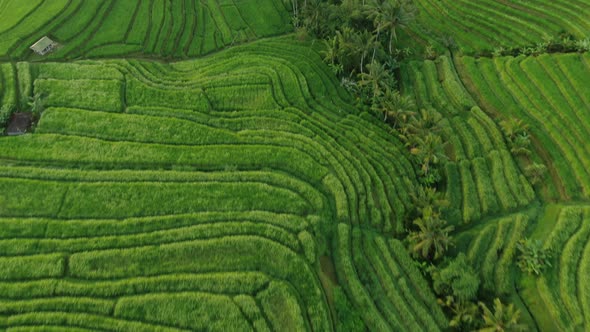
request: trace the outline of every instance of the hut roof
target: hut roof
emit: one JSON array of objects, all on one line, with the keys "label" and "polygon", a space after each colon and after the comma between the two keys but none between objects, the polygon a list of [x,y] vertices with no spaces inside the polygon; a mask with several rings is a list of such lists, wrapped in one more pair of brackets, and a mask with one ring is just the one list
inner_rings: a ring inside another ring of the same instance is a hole
[{"label": "hut roof", "polygon": [[44,54],[48,52],[56,43],[48,37],[44,36],[38,41],[29,48],[31,49],[37,53],[42,54]]}]

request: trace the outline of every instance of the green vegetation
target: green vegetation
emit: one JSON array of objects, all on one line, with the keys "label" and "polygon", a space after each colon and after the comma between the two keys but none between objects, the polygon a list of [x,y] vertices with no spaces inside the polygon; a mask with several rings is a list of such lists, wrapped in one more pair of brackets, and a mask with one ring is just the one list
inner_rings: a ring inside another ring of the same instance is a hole
[{"label": "green vegetation", "polygon": [[[476,1],[458,0],[235,0],[0,0],[0,331],[478,331],[584,331],[590,329],[590,196],[589,130],[590,8],[583,0]],[[43,35],[58,41],[58,47],[42,57],[28,48]]]},{"label": "green vegetation", "polygon": [[433,271],[433,288],[438,295],[451,296],[460,301],[466,301],[475,299],[478,291],[480,280],[468,263],[465,254],[460,253],[454,261],[450,262],[446,267]]},{"label": "green vegetation", "polygon": [[[558,205],[547,211],[539,228],[545,228],[544,234],[535,234],[533,242],[541,241],[542,247],[535,250],[537,254],[536,258],[542,261],[532,261],[534,267],[542,267],[538,276],[531,276],[526,279],[527,284],[531,287],[526,289],[525,299],[529,304],[537,301],[544,306],[544,313],[549,317],[537,319],[549,319],[558,329],[575,329],[584,330],[588,324],[587,317],[584,313],[588,305],[587,297],[588,291],[586,280],[588,247],[587,243],[590,230],[588,222],[589,210],[587,206],[562,206]],[[551,257],[546,254],[547,250],[551,250]],[[531,252],[530,248],[527,252]]]},{"label": "green vegetation", "polygon": [[494,301],[493,312],[483,303],[479,302],[483,311],[484,327],[478,330],[482,332],[489,331],[498,331],[502,332],[515,331],[526,331],[527,329],[525,325],[519,323],[520,311],[514,308],[513,304],[505,306],[497,297]]},{"label": "green vegetation", "polygon": [[[14,160],[3,168],[1,195],[4,232],[4,253],[16,258],[31,255],[62,253],[57,276],[84,282],[72,290],[64,278],[63,296],[100,297],[96,292],[106,292],[119,298],[113,320],[138,320],[151,325],[198,328],[202,326],[251,326],[330,329],[329,310],[319,282],[315,277],[317,250],[331,243],[324,230],[337,226],[330,221],[337,216],[340,226],[354,227],[357,238],[360,225],[382,232],[400,232],[416,179],[410,162],[400,157],[404,147],[388,134],[384,125],[347,105],[348,95],[338,86],[316,54],[291,39],[283,38],[237,47],[208,58],[165,65],[138,61],[107,61],[67,64],[29,64],[34,91],[42,94],[45,107],[34,135],[2,138],[1,158]],[[349,269],[344,262],[336,261],[336,272],[347,280],[341,284],[345,294],[351,294],[355,287],[366,293],[361,281],[366,275],[373,280],[368,302],[386,287],[388,297],[378,301],[374,310],[362,313],[363,324],[370,325],[370,318],[404,310],[412,316],[392,316],[383,326],[422,326],[428,330],[444,328],[446,321],[424,281],[399,242],[395,254],[383,236],[373,235],[334,250],[349,258],[347,252],[365,247],[358,242],[377,241],[365,250],[381,252],[384,258]],[[211,293],[254,297],[256,307],[241,312],[231,297],[220,297]],[[19,232],[18,220],[26,219],[33,229],[45,224],[47,233],[28,238]],[[31,300],[27,284],[8,284],[15,300]],[[237,289],[232,277],[258,270],[261,275]],[[212,274],[219,280],[196,286],[194,281]],[[115,280],[142,284],[123,291]],[[79,326],[92,327],[90,315],[83,317]],[[406,276],[400,288],[389,288],[400,276]],[[171,314],[187,315],[172,325]],[[343,110],[347,113],[342,122],[333,121]],[[170,283],[175,280],[184,280],[176,291]],[[22,272],[6,270],[8,280]],[[369,137],[362,133],[367,126],[375,129]],[[193,300],[202,303],[198,309],[189,305]],[[218,311],[234,312],[235,320]],[[49,292],[34,298],[51,298]],[[253,322],[248,314],[261,317]],[[165,309],[153,311],[160,303]],[[21,245],[8,246],[14,240]]]},{"label": "green vegetation", "polygon": [[[482,58],[478,59],[463,57],[461,74],[472,83],[468,85],[488,109],[502,119],[517,117],[527,126],[530,133],[535,138],[533,150],[544,151],[539,157],[546,166],[552,176],[538,179],[551,187],[545,194],[551,198],[572,199],[583,199],[588,197],[590,181],[587,173],[589,160],[584,142],[588,136],[587,113],[590,91],[584,81],[585,74],[589,72],[589,54],[563,54],[561,55],[543,55],[536,57],[503,57],[491,59]],[[539,166],[534,166],[528,170],[534,178],[538,178]]]},{"label": "green vegetation", "polygon": [[449,221],[454,224],[470,223],[483,217],[500,212],[508,212],[527,205],[533,200],[535,196],[529,183],[515,164],[499,127],[491,118],[480,109],[464,87],[456,74],[453,63],[444,56],[435,61],[410,62],[402,74],[405,91],[414,96],[418,107],[431,110],[440,116],[441,135],[447,143],[449,161],[445,166],[447,195],[450,205]]},{"label": "green vegetation", "polygon": [[53,38],[62,46],[48,57],[52,59],[97,58],[141,55],[151,57],[192,57],[202,55],[224,47],[266,36],[281,34],[291,30],[289,14],[281,0],[236,1],[194,0],[160,1],[126,0],[91,1],[39,0],[31,1],[24,5],[17,0],[6,0],[0,13],[0,58],[27,59],[33,57],[27,48],[46,34]]},{"label": "green vegetation", "polygon": [[477,54],[490,54],[498,49],[514,50],[518,51],[522,48],[530,46],[534,48],[547,42],[547,38],[569,35],[579,39],[588,38],[590,24],[586,18],[590,12],[590,8],[584,0],[567,1],[563,0],[550,1],[540,0],[519,1],[515,0],[505,1],[483,0],[475,2],[466,0],[444,0],[440,1],[430,0],[416,0],[414,2],[420,13],[417,24],[412,27],[409,37],[420,43],[429,45],[437,51],[447,47],[457,47],[462,53],[470,55]]},{"label": "green vegetation", "polygon": [[542,273],[545,268],[551,267],[551,263],[549,262],[550,256],[550,249],[543,249],[539,241],[531,241],[525,238],[517,243],[517,247],[520,252],[517,263],[522,271],[539,275]]},{"label": "green vegetation", "polygon": [[409,237],[409,240],[412,252],[426,259],[436,259],[441,258],[452,242],[449,233],[453,230],[453,226],[447,226],[445,220],[441,219],[439,213],[433,211],[431,207],[427,207],[422,212],[422,216],[412,222],[418,227],[418,231],[411,233]]}]

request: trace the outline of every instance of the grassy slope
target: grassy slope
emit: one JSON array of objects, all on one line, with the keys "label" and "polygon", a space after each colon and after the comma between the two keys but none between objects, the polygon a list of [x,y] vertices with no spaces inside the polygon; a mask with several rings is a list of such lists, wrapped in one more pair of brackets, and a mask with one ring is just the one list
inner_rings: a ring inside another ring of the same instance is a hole
[{"label": "grassy slope", "polygon": [[16,1],[11,1],[6,4],[0,15],[0,58],[24,59],[25,58],[40,59],[29,52],[28,47],[44,35],[48,35],[61,44],[60,48],[47,57],[53,59],[92,58],[134,56],[150,57],[181,58],[199,56],[224,47],[264,37],[282,34],[291,31],[289,15],[282,1],[276,0],[226,2],[193,0],[183,0],[168,2],[127,0],[85,1],[81,0],[65,1],[29,1],[26,6],[21,5],[15,10]]},{"label": "grassy slope", "polygon": [[[166,64],[137,61],[90,61],[68,64],[30,64],[32,92],[43,92],[48,106],[34,135],[2,138],[0,157],[5,167],[0,171],[2,230],[0,243],[8,257],[0,263],[7,268],[0,292],[10,299],[4,326],[48,324],[62,318],[65,325],[97,326],[127,326],[131,321],[171,328],[195,327],[207,320],[220,329],[244,325],[329,330],[333,323],[319,276],[319,255],[333,250],[337,280],[371,329],[388,330],[395,327],[430,330],[442,329],[447,322],[419,273],[397,241],[390,243],[381,235],[399,231],[416,179],[401,144],[389,135],[384,125],[350,106],[348,97],[313,50],[287,37],[240,46],[202,59]],[[10,267],[21,264],[23,255],[33,255],[49,267],[45,273],[59,286],[58,296],[90,298],[89,308],[96,307],[103,291],[118,303],[113,311],[75,307],[79,314],[67,313],[45,318],[16,314],[40,310],[31,297],[42,298],[52,310],[67,311],[66,306],[40,287],[37,296],[26,288],[37,282]],[[254,270],[261,272],[236,289],[235,282]],[[192,310],[180,306],[203,298],[207,304]],[[198,287],[197,282],[213,273],[219,276]],[[236,317],[215,316],[221,306]],[[154,302],[166,306],[163,313],[153,312]],[[122,289],[115,280],[140,285]],[[173,325],[169,317],[182,312],[182,319]],[[70,290],[72,282],[81,283],[78,288]],[[183,286],[170,286],[175,279]],[[26,219],[26,227],[15,220]],[[85,224],[97,232],[80,228]],[[60,256],[42,256],[58,252]]]}]

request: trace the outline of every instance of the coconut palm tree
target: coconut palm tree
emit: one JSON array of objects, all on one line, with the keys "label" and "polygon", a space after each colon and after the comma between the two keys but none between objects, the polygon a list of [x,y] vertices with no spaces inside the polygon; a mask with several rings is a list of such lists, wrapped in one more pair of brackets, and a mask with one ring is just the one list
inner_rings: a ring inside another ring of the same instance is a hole
[{"label": "coconut palm tree", "polygon": [[327,14],[327,4],[321,0],[306,0],[303,5],[302,12],[304,17],[303,22],[304,26],[315,33],[316,35],[320,35],[322,31],[322,17]]},{"label": "coconut palm tree", "polygon": [[500,125],[505,135],[511,143],[519,135],[527,132],[529,126],[520,119],[514,118],[510,118],[505,120],[500,121]]},{"label": "coconut palm tree", "polygon": [[332,68],[333,68],[337,65],[338,57],[340,53],[339,45],[337,36],[323,41],[325,48],[320,53],[322,56],[324,61]]},{"label": "coconut palm tree", "polygon": [[345,22],[350,25],[353,21],[358,21],[364,19],[364,4],[357,0],[343,0],[339,6],[335,6],[331,7],[332,11],[336,15],[339,22]]},{"label": "coconut palm tree", "polygon": [[387,1],[373,0],[372,3],[366,6],[366,12],[368,17],[373,20],[376,33],[379,35],[381,31],[389,31],[389,36],[388,49],[390,54],[393,54],[393,41],[397,39],[397,29],[402,28],[407,28],[411,22],[415,19],[416,13],[416,9],[412,2],[408,0]]},{"label": "coconut palm tree", "polygon": [[462,331],[469,331],[473,330],[473,326],[477,324],[477,317],[479,313],[479,308],[475,303],[468,301],[464,301],[456,299],[452,296],[447,296],[443,299],[438,299],[437,302],[451,313],[452,317],[449,323],[449,327]]},{"label": "coconut palm tree", "polygon": [[531,152],[529,148],[531,143],[531,141],[530,137],[527,132],[524,132],[519,134],[513,139],[512,143],[511,152],[515,155],[531,156]]},{"label": "coconut palm tree", "polygon": [[29,97],[29,100],[27,104],[30,108],[30,112],[32,113],[35,118],[39,118],[41,114],[44,110],[44,102],[42,94],[36,93],[33,97]]},{"label": "coconut palm tree", "polygon": [[374,102],[377,101],[378,97],[381,97],[384,93],[390,86],[393,82],[393,78],[390,72],[386,69],[384,65],[376,61],[372,61],[371,63],[366,66],[368,71],[359,74],[359,85],[362,87],[368,87],[372,94],[372,99]]},{"label": "coconut palm tree", "polygon": [[375,35],[366,30],[356,33],[355,40],[354,48],[356,53],[360,54],[360,71],[364,73],[364,63],[367,55],[377,47],[378,47],[378,43]]},{"label": "coconut palm tree", "polygon": [[336,31],[336,36],[338,47],[338,52],[337,54],[340,64],[342,64],[346,72],[350,72],[356,67],[357,63],[355,60],[358,57],[356,45],[356,39],[357,37],[354,29],[345,26],[340,30]]},{"label": "coconut palm tree", "polygon": [[424,136],[429,132],[434,133],[438,133],[441,128],[441,122],[443,118],[441,114],[437,111],[433,109],[427,109],[423,108],[416,114],[411,118],[408,124],[407,132],[411,135]]},{"label": "coconut palm tree", "polygon": [[534,241],[526,238],[520,240],[517,244],[517,249],[519,250],[520,254],[517,260],[517,265],[522,271],[530,274],[541,275],[545,269],[552,266],[551,261],[552,251],[548,248],[544,248],[542,244],[538,239]]},{"label": "coconut palm tree", "polygon": [[449,233],[453,231],[454,227],[447,225],[447,222],[440,217],[440,213],[436,212],[430,207],[426,207],[423,211],[423,215],[412,222],[418,227],[418,231],[415,231],[409,234],[410,249],[413,253],[420,256],[425,259],[434,259],[435,260],[443,256],[446,251],[452,244],[452,239]]},{"label": "coconut palm tree", "polygon": [[494,313],[483,303],[479,301],[479,305],[483,311],[484,327],[478,330],[481,332],[493,332],[526,331],[527,329],[526,325],[517,323],[520,317],[520,310],[516,309],[513,304],[507,306],[502,303],[497,297],[494,301]]},{"label": "coconut palm tree", "polygon": [[412,98],[408,96],[402,96],[399,91],[388,88],[386,88],[382,98],[380,98],[379,102],[374,105],[384,116],[384,121],[390,119],[393,123],[394,127],[404,127],[415,114],[414,109],[416,108]]},{"label": "coconut palm tree", "polygon": [[422,211],[427,208],[431,208],[435,211],[441,211],[449,206],[449,202],[445,198],[445,194],[441,192],[437,192],[436,188],[428,187],[424,187],[420,186],[414,193],[410,194],[412,201],[413,205],[417,211]]},{"label": "coconut palm tree", "polygon": [[423,136],[412,135],[410,139],[414,140],[408,143],[414,144],[410,151],[411,154],[417,157],[422,166],[421,167],[422,174],[426,175],[430,172],[433,165],[436,165],[446,160],[447,156],[444,152],[444,147],[446,143],[442,141],[442,138],[434,133],[430,132]]}]

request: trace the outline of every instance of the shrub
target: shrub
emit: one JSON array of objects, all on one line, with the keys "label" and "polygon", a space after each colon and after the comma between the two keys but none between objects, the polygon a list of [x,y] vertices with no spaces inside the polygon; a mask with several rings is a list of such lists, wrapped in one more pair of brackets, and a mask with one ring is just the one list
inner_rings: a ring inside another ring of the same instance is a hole
[{"label": "shrub", "polygon": [[542,274],[545,269],[552,266],[550,261],[551,257],[551,250],[543,247],[541,243],[538,240],[534,241],[526,238],[521,240],[517,244],[517,249],[519,250],[520,254],[518,258],[517,264],[523,272],[538,275]]},{"label": "shrub", "polygon": [[531,184],[535,184],[540,183],[543,179],[547,170],[546,166],[535,162],[533,164],[526,166],[525,171],[526,176],[530,179]]},{"label": "shrub", "polygon": [[492,312],[485,303],[479,302],[479,304],[483,311],[484,327],[479,331],[495,331],[499,332],[518,331],[526,331],[527,329],[526,325],[521,324],[518,322],[520,317],[520,310],[514,308],[514,304],[504,305],[497,297],[494,301],[494,311]]},{"label": "shrub", "polygon": [[340,287],[333,287],[334,297],[334,305],[336,313],[337,319],[337,324],[338,330],[345,331],[362,331],[367,329],[359,313],[349,301],[346,295]]},{"label": "shrub", "polygon": [[6,126],[8,125],[14,110],[14,106],[6,104],[7,105],[2,105],[0,108],[0,134],[5,132],[4,131],[6,130]]},{"label": "shrub", "polygon": [[440,295],[445,296],[451,295],[452,296],[460,301],[466,301],[475,299],[478,291],[480,282],[479,278],[467,261],[467,259],[464,253],[460,253],[456,258],[452,260],[443,268],[434,271],[432,275],[433,281],[433,285],[435,292]]}]

